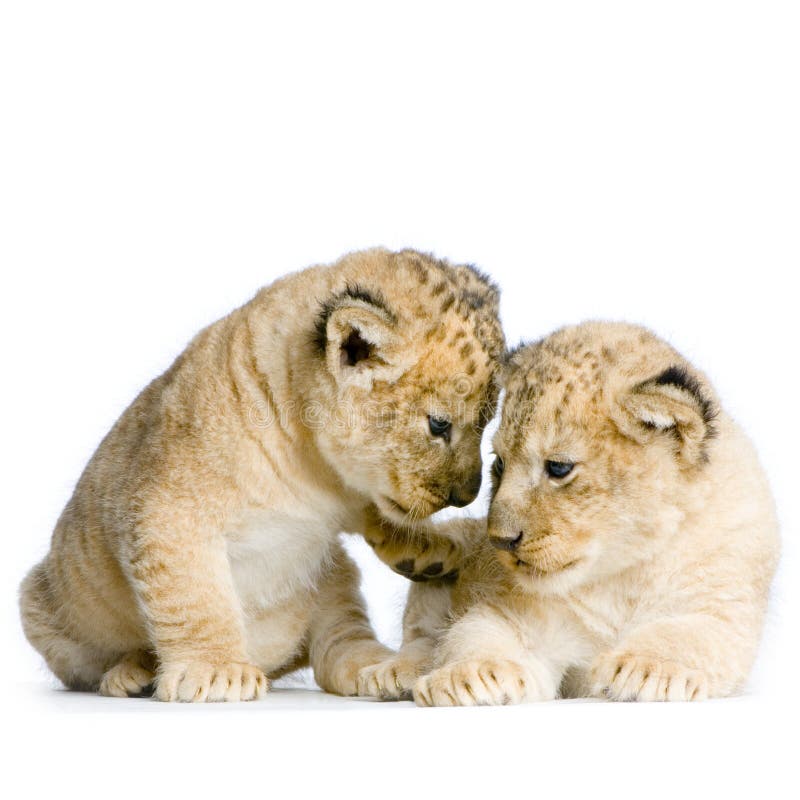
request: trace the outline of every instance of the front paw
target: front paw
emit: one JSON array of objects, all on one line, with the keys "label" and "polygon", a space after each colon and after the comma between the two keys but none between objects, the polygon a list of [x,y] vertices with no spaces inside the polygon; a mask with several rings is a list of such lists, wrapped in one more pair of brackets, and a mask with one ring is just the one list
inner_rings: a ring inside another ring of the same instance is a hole
[{"label": "front paw", "polygon": [[400,657],[389,659],[362,669],[358,676],[358,696],[373,697],[383,700],[392,700],[411,699],[411,691],[419,676],[424,672],[426,665],[422,663]]},{"label": "front paw", "polygon": [[708,695],[708,679],[704,672],[687,668],[678,663],[628,654],[612,654],[600,657],[591,669],[592,691],[593,695],[619,701],[692,701],[706,699]]},{"label": "front paw", "polygon": [[264,698],[268,689],[268,679],[261,669],[249,664],[235,662],[220,664],[199,661],[187,662],[167,663],[161,669],[158,677],[155,694],[156,698],[162,701],[196,702],[245,701]]},{"label": "front paw", "polygon": [[135,697],[146,693],[151,689],[155,679],[153,659],[148,654],[138,653],[131,653],[104,673],[99,688],[99,694],[110,697]]},{"label": "front paw", "polygon": [[329,653],[324,662],[315,668],[315,678],[318,684],[324,691],[344,696],[356,696],[361,694],[359,680],[363,671],[388,660],[396,655],[394,651],[373,640],[345,642],[341,652]]},{"label": "front paw", "polygon": [[485,661],[471,660],[450,664],[435,670],[417,681],[413,689],[414,701],[420,706],[464,706],[514,704],[541,698],[532,679],[519,664],[509,661]]},{"label": "front paw", "polygon": [[436,537],[423,539],[388,539],[377,542],[373,540],[369,542],[378,557],[400,575],[416,582],[431,581],[440,581],[444,583],[452,583],[457,579],[459,566],[463,556],[458,544],[443,538]]}]

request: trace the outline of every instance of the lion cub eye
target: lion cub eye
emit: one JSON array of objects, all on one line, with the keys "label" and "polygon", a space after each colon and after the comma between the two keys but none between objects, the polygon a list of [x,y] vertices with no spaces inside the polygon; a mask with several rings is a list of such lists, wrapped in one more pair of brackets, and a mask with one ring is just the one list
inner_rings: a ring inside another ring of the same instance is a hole
[{"label": "lion cub eye", "polygon": [[428,419],[430,431],[433,436],[443,438],[449,441],[452,425],[452,424],[449,420],[435,416],[429,415]]},{"label": "lion cub eye", "polygon": [[492,473],[495,479],[499,482],[502,478],[504,471],[505,466],[503,460],[500,456],[496,456],[494,461],[492,465]]},{"label": "lion cub eye", "polygon": [[551,478],[560,479],[569,475],[572,471],[575,465],[571,462],[567,462],[551,461],[549,460],[545,462],[545,469],[547,473]]}]

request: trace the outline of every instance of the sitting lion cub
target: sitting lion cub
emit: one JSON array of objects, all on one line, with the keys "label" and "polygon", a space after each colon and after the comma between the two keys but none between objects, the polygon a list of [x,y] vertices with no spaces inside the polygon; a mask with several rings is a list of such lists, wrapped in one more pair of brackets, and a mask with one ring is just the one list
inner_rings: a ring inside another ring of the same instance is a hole
[{"label": "sitting lion cub", "polygon": [[620,700],[693,700],[730,695],[743,687],[757,650],[770,585],[780,548],[770,490],[753,448],[741,429],[722,411],[707,379],[668,345],[643,328],[623,324],[589,323],[559,331],[537,344],[519,349],[510,359],[502,421],[495,439],[494,488],[488,521],[452,522],[437,531],[462,540],[468,551],[455,587],[413,585],[404,622],[404,647],[396,657],[361,671],[361,692],[387,698],[399,697],[411,689],[419,705],[470,705],[545,700],[561,696],[597,696]]},{"label": "sitting lion cub", "polygon": [[[385,517],[400,524],[474,499],[480,486],[480,437],[496,406],[495,366],[504,349],[496,289],[471,267],[450,265],[412,251],[375,250],[349,255],[332,266],[310,268],[273,283],[241,308],[201,332],[167,372],[150,384],[125,412],[94,454],[56,526],[49,555],[22,582],[21,609],[25,634],[65,685],[120,696],[137,694],[154,681],[159,700],[249,700],[263,695],[268,678],[310,662],[321,687],[342,694],[355,694],[358,670],[392,654],[374,639],[358,589],[358,573],[338,543],[339,531],[366,531]],[[422,565],[429,576],[445,565]]]}]

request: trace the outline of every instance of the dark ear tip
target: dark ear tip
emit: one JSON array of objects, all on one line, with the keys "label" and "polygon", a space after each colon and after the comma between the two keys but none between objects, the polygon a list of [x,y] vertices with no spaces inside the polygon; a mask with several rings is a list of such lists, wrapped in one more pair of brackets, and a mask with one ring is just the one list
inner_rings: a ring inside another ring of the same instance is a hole
[{"label": "dark ear tip", "polygon": [[396,316],[388,305],[380,292],[370,290],[358,284],[348,284],[344,290],[330,297],[320,304],[319,312],[317,315],[311,337],[313,345],[319,354],[324,355],[326,350],[328,341],[327,332],[328,321],[333,313],[341,306],[353,301],[370,307],[390,323],[396,323]]},{"label": "dark ear tip", "polygon": [[694,392],[697,382],[688,372],[684,367],[677,365],[671,365],[653,379],[656,384],[661,385],[673,385]]},{"label": "dark ear tip", "polygon": [[324,355],[327,347],[327,317],[323,318],[321,314],[315,322],[311,338],[312,343],[314,348],[319,354]]},{"label": "dark ear tip", "polygon": [[353,300],[358,300],[379,310],[388,316],[391,321],[395,321],[395,316],[389,307],[382,294],[378,291],[368,289],[359,284],[347,284],[345,291],[339,297],[340,300],[346,298]]},{"label": "dark ear tip", "polygon": [[686,367],[679,365],[671,365],[651,381],[660,386],[668,385],[677,387],[689,393],[696,401],[701,409],[704,422],[708,424],[717,416],[717,411],[714,405],[704,392],[699,380],[689,372]]}]

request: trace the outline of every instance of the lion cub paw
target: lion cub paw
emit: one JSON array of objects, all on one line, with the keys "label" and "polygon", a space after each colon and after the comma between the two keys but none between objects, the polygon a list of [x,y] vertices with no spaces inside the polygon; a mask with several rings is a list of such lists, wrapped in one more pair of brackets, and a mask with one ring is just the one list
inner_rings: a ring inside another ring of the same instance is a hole
[{"label": "lion cub paw", "polygon": [[413,689],[414,701],[420,706],[462,706],[514,704],[537,698],[536,686],[532,685],[529,677],[521,666],[511,661],[484,661],[470,660],[447,665],[435,670],[417,681]]},{"label": "lion cub paw", "polygon": [[268,681],[266,675],[257,667],[244,663],[213,664],[206,662],[169,663],[162,667],[157,682],[155,694],[156,698],[163,701],[196,702],[245,701],[263,698],[268,691]]},{"label": "lion cub paw", "polygon": [[151,668],[150,660],[142,657],[136,653],[128,656],[111,668],[104,674],[99,687],[99,694],[110,697],[130,697],[139,696],[146,693],[147,689],[155,683],[155,675]]},{"label": "lion cub paw", "polygon": [[599,658],[591,670],[592,690],[593,695],[620,701],[693,701],[706,699],[708,695],[708,678],[702,671],[689,669],[675,662],[635,656],[610,654]]},{"label": "lion cub paw", "polygon": [[409,659],[397,658],[392,658],[364,668],[358,674],[358,696],[373,697],[383,700],[392,700],[411,699],[411,691],[419,676],[424,672],[426,665]]},{"label": "lion cub paw", "polygon": [[399,574],[415,582],[432,581],[454,582],[458,576],[458,568],[463,557],[462,550],[458,544],[443,538],[436,537],[423,540],[387,538],[383,541],[368,540],[377,556]]},{"label": "lion cub paw", "polygon": [[387,660],[395,655],[394,651],[373,640],[355,641],[347,643],[342,655],[332,658],[325,664],[315,671],[315,677],[319,686],[327,692],[344,696],[356,696],[360,694],[359,687],[359,677],[362,671]]}]

